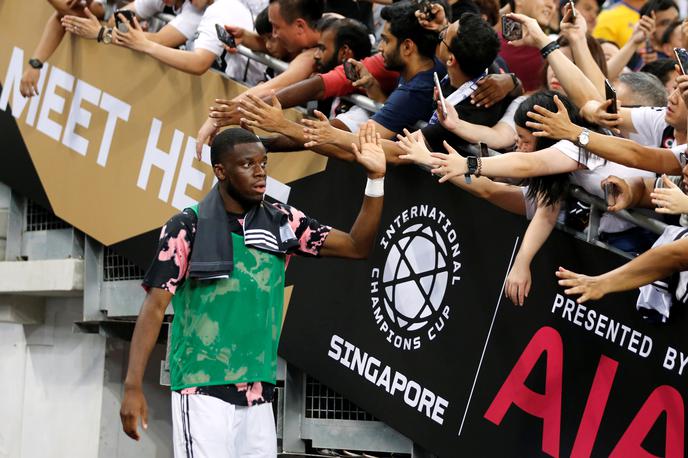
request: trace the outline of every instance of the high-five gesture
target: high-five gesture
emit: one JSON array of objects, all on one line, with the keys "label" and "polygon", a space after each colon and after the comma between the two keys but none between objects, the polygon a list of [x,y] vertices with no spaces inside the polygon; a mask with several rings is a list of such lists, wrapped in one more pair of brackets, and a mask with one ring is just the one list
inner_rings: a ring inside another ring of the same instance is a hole
[{"label": "high-five gesture", "polygon": [[559,285],[566,287],[565,294],[570,295],[581,295],[576,301],[579,303],[583,303],[589,300],[597,300],[604,296],[610,291],[605,280],[597,276],[588,276],[570,271],[561,267],[555,273],[559,280]]},{"label": "high-five gesture", "polygon": [[381,140],[380,135],[376,131],[375,124],[371,121],[366,122],[359,131],[359,144],[352,143],[352,148],[357,162],[361,164],[366,169],[369,178],[374,179],[384,177],[386,169],[386,159],[384,151],[381,145]]},{"label": "high-five gesture", "polygon": [[339,139],[340,140],[346,139],[347,133],[336,128],[331,125],[327,117],[321,112],[315,109],[314,114],[318,120],[303,119],[302,122],[305,126],[303,130],[305,139],[309,141],[304,144],[304,147],[309,148],[321,145],[332,144],[337,144]]},{"label": "high-five gesture", "polygon": [[439,183],[443,183],[454,177],[464,175],[466,174],[468,169],[466,158],[461,155],[444,140],[444,146],[448,153],[449,154],[439,153],[431,153],[431,156],[434,158],[431,164],[434,168],[430,171],[434,174],[440,175]]},{"label": "high-five gesture", "polygon": [[404,152],[404,154],[399,156],[399,159],[408,160],[420,165],[432,165],[433,159],[429,150],[426,145],[422,132],[418,130],[412,133],[405,129],[403,130],[404,136],[397,134],[397,143]]},{"label": "high-five gesture", "polygon": [[534,121],[529,121],[525,124],[536,131],[532,134],[537,137],[547,137],[555,139],[567,139],[575,141],[579,133],[579,129],[571,121],[566,108],[557,95],[554,95],[554,101],[558,108],[556,113],[550,111],[543,107],[536,105],[534,107],[535,113],[529,111],[526,115]]},{"label": "high-five gesture", "polygon": [[268,132],[281,132],[284,126],[287,121],[284,117],[281,105],[273,90],[271,105],[267,103],[260,98],[250,94],[240,100],[238,109],[242,114],[241,122],[250,127],[259,128]]}]

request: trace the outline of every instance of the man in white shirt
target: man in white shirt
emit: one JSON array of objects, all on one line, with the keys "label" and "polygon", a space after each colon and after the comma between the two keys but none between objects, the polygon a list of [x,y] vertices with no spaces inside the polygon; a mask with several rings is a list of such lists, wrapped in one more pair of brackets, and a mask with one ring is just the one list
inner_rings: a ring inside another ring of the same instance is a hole
[{"label": "man in white shirt", "polygon": [[215,60],[225,57],[221,65],[227,75],[236,80],[252,85],[256,84],[263,76],[263,66],[254,62],[239,54],[226,53],[223,45],[217,37],[216,25],[232,25],[252,30],[253,24],[251,13],[245,5],[238,0],[197,0],[198,6],[207,6],[198,27],[198,35],[194,42],[194,50],[188,51],[168,48],[160,45],[148,39],[140,28],[137,21],[133,24],[129,24],[125,17],[129,30],[124,33],[117,29],[113,30],[113,42],[120,45],[145,53],[168,65],[185,72],[199,75],[205,73],[212,65]]},{"label": "man in white shirt", "polygon": [[606,115],[606,107],[609,102],[588,101],[581,110],[581,114],[589,121],[599,125],[616,127],[620,129],[623,136],[646,146],[665,148],[670,148],[676,145],[685,144],[687,139],[686,128],[688,116],[688,111],[680,93],[677,88],[670,95],[666,107],[619,108],[619,120],[610,120],[614,115]]}]

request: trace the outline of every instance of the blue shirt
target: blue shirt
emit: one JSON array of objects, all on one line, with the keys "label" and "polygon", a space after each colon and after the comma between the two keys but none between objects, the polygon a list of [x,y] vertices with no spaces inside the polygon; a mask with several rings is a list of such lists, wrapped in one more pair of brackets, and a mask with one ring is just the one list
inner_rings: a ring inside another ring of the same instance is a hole
[{"label": "blue shirt", "polygon": [[387,129],[396,133],[401,133],[404,128],[412,128],[419,121],[428,121],[434,111],[434,104],[433,97],[434,85],[433,72],[436,72],[441,80],[446,74],[446,67],[438,60],[434,58],[434,69],[417,73],[414,77],[407,81],[402,77],[400,77],[398,86],[390,95],[382,108],[371,119]]}]

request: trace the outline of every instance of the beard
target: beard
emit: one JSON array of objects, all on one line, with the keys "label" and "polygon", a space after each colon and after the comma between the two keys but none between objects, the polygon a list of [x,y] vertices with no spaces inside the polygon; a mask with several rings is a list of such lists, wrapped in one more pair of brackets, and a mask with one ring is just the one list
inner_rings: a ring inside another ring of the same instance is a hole
[{"label": "beard", "polygon": [[402,61],[399,51],[398,47],[391,52],[387,55],[383,54],[384,62],[384,66],[387,70],[400,72],[406,67]]},{"label": "beard", "polygon": [[317,71],[320,73],[325,73],[331,71],[341,63],[338,59],[339,50],[338,49],[328,61],[324,62],[322,60],[317,63]]}]

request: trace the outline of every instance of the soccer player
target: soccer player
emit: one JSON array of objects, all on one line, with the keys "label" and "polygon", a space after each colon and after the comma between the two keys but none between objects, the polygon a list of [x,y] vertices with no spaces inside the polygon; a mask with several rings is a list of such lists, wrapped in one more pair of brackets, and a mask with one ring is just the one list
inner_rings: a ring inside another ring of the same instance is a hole
[{"label": "soccer player", "polygon": [[267,154],[258,137],[246,130],[235,128],[226,130],[216,137],[211,147],[211,161],[218,183],[200,203],[172,217],[162,229],[157,254],[143,281],[147,294],[138,317],[131,344],[130,357],[120,415],[125,433],[134,439],[139,440],[138,421],[147,427],[147,405],[142,389],[143,374],[152,349],[157,339],[167,306],[172,301],[175,313],[171,332],[170,363],[175,457],[192,456],[197,458],[272,457],[276,456],[276,433],[271,404],[276,378],[278,340],[282,326],[285,267],[290,255],[325,256],[361,259],[367,257],[373,245],[383,206],[385,156],[373,124],[368,122],[360,132],[358,144],[353,146],[357,160],[368,172],[368,182],[359,215],[348,233],[323,225],[292,207],[265,201]]}]

